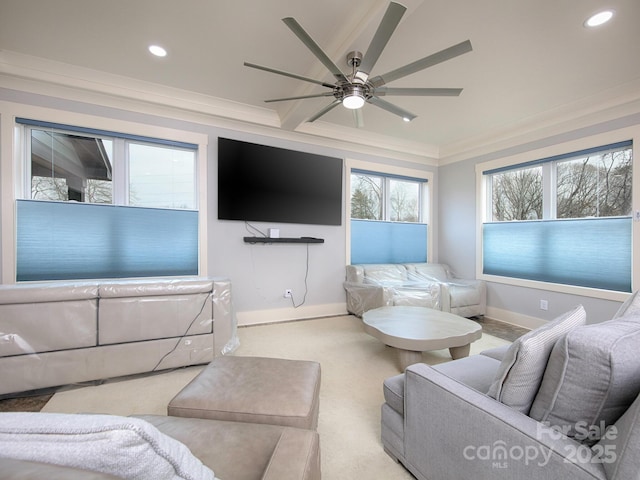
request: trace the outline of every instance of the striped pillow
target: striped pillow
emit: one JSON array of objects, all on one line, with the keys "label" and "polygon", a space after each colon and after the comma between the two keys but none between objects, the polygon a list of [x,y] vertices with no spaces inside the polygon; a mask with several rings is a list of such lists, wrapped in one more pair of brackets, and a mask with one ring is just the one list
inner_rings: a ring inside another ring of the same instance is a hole
[{"label": "striped pillow", "polygon": [[557,340],[574,327],[586,324],[586,313],[582,305],[578,305],[577,307],[543,326],[524,335],[511,344],[505,355],[487,394],[491,397],[527,415],[529,411],[540,386],[550,354]]}]

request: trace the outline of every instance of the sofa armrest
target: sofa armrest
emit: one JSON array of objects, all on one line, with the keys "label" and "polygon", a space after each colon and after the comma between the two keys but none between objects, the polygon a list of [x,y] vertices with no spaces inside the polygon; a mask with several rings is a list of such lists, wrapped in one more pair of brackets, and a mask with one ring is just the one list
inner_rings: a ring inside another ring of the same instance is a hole
[{"label": "sofa armrest", "polygon": [[405,391],[405,459],[407,468],[420,479],[437,480],[451,478],[496,479],[530,478],[561,479],[606,479],[604,468],[590,449],[552,429],[462,384],[425,364],[416,364],[407,368]]},{"label": "sofa armrest", "polygon": [[615,423],[615,430],[610,430],[600,441],[595,447],[600,451],[605,452],[615,456],[614,461],[609,462],[605,462],[604,466],[609,480],[637,479],[640,478],[640,460],[637,455],[640,450],[640,394],[628,409]]},{"label": "sofa armrest", "polygon": [[320,480],[321,467],[320,466],[319,437],[317,433],[306,430],[301,430],[293,428],[287,428],[283,432],[274,450],[268,465],[261,480]]},{"label": "sofa armrest", "polygon": [[344,282],[343,285],[347,293],[347,311],[359,317],[366,311],[376,308],[392,305],[393,291],[393,287],[388,287],[380,285],[351,282]]}]

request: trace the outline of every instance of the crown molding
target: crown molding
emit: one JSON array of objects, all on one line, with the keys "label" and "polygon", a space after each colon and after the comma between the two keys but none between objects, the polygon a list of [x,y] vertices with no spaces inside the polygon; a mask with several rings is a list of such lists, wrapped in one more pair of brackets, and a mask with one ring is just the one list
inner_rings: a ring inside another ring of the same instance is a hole
[{"label": "crown molding", "polygon": [[493,134],[470,138],[440,148],[439,166],[450,164],[536,142],[592,127],[640,113],[640,78],[632,82],[604,91],[597,95],[582,99],[525,119],[514,124],[495,130]]},{"label": "crown molding", "polygon": [[[275,127],[280,127],[280,122],[276,113],[269,109],[255,107],[211,96],[196,93],[99,71],[53,61],[47,59],[25,55],[5,50],[0,50],[0,74],[47,85],[63,87],[68,93],[65,98],[77,91],[133,101],[138,108],[143,104],[161,105],[181,110]],[[48,94],[46,90],[32,93]],[[105,104],[104,100],[94,99],[101,104]],[[56,93],[62,93],[59,88]],[[107,106],[113,106],[112,102]]]},{"label": "crown molding", "polygon": [[347,134],[340,129],[331,130],[321,126],[314,128],[305,123],[293,132],[283,129],[277,112],[266,108],[256,107],[223,99],[98,71],[0,49],[0,86],[19,91],[50,96],[147,114],[163,116],[200,123],[335,148],[337,142],[341,147],[355,152],[389,157],[423,165],[436,165],[437,152],[432,148],[426,150],[418,144],[410,145],[390,137],[367,135],[361,132]]}]

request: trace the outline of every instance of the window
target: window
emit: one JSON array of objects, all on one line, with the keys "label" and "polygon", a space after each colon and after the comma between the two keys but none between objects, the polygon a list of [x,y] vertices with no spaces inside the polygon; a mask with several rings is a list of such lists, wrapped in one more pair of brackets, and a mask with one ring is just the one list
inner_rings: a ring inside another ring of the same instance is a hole
[{"label": "window", "polygon": [[[74,201],[86,203],[114,204],[148,207],[186,209],[196,209],[195,146],[169,145],[155,145],[153,139],[137,140],[119,137],[115,133],[112,137],[70,132],[52,127],[45,130],[38,126],[26,126],[27,136],[30,140],[27,151],[30,158],[31,198],[35,200]],[[119,183],[114,179],[128,179]],[[114,189],[121,194],[114,197]]]},{"label": "window", "polygon": [[130,143],[128,151],[129,181],[129,205],[163,208],[196,209],[195,168],[195,151],[136,143]]},{"label": "window", "polygon": [[556,218],[568,218],[630,216],[632,208],[632,151],[631,146],[619,146],[607,151],[596,152],[557,162],[556,202],[557,206]]},{"label": "window", "polygon": [[425,262],[427,258],[427,225],[424,219],[427,180],[383,173],[360,170],[351,170],[351,263],[384,263]]},{"label": "window", "polygon": [[84,136],[52,130],[44,130],[35,128],[27,128],[30,137],[31,167],[31,198],[39,200],[64,201],[75,201],[91,203],[112,203],[112,173],[113,141],[96,137]]},{"label": "window", "polygon": [[632,141],[618,143],[535,161],[483,171],[487,202],[486,219],[482,228],[482,257],[484,274],[625,292],[631,292],[632,271]]},{"label": "window", "polygon": [[534,220],[542,219],[542,167],[516,169],[491,175],[492,207],[492,221]]},{"label": "window", "polygon": [[199,243],[196,168],[197,145],[72,126],[47,123],[20,118],[16,122],[24,126],[26,159],[24,198],[18,200],[16,212],[17,217],[16,276],[18,281],[183,275],[198,275]]},{"label": "window", "polygon": [[369,172],[354,171],[351,175],[351,218],[371,220],[384,220],[398,222],[410,222],[417,223],[421,221],[421,199],[422,185],[426,183],[424,180],[397,178]]}]

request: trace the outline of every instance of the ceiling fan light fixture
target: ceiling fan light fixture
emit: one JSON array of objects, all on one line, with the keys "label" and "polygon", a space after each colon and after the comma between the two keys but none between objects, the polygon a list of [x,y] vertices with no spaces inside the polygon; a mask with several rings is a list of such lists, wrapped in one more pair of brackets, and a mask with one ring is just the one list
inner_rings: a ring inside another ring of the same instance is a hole
[{"label": "ceiling fan light fixture", "polygon": [[359,109],[364,105],[365,101],[364,97],[355,93],[344,97],[342,101],[344,107],[348,109]]},{"label": "ceiling fan light fixture", "polygon": [[365,90],[362,86],[355,84],[350,84],[343,87],[342,94],[342,103],[345,108],[354,110],[361,108],[364,104],[366,100],[366,95]]}]

